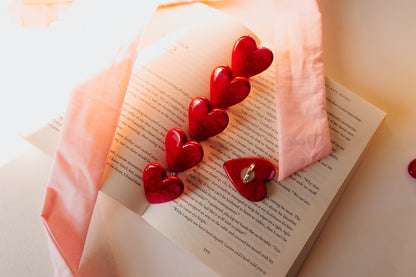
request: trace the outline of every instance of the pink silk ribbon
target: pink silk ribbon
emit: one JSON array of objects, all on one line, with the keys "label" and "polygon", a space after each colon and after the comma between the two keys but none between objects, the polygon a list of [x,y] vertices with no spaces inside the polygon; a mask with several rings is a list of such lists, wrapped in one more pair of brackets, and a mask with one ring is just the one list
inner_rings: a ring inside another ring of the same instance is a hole
[{"label": "pink silk ribbon", "polygon": [[56,276],[79,276],[78,270],[90,222],[99,190],[101,185],[108,155],[116,128],[135,59],[135,53],[137,42],[134,42],[128,50],[120,53],[111,66],[91,79],[75,88],[71,95],[47,188],[43,209],[41,215],[43,222],[48,234],[48,242]]},{"label": "pink silk ribbon", "polygon": [[283,180],[295,172],[330,154],[331,147],[326,110],[325,85],[325,80],[322,56],[321,23],[321,16],[316,2],[308,0],[275,0],[276,15],[275,36],[276,73],[277,111],[279,151],[279,180]]},{"label": "pink silk ribbon", "polygon": [[[41,216],[48,235],[48,242],[56,276],[80,276],[78,270],[98,192],[100,188],[108,156],[135,59],[137,42],[133,42],[127,51],[123,51],[110,67],[76,88],[71,95],[49,181]],[[279,126],[279,173],[279,179],[283,179],[297,170],[328,154],[330,149],[328,127],[326,120],[325,105],[324,76],[322,63],[321,30],[320,16],[315,2],[310,0],[284,1],[277,0],[277,40],[276,44],[277,54],[277,87]]]}]

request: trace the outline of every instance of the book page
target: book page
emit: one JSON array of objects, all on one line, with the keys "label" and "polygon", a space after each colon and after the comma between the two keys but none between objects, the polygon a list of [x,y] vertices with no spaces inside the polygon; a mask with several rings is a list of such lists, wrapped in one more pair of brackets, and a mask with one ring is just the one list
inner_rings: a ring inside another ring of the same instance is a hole
[{"label": "book page", "polygon": [[315,238],[331,208],[342,191],[347,179],[363,152],[373,134],[385,116],[383,112],[330,80],[326,79],[327,97],[327,106],[333,150],[330,156],[294,174],[282,182],[270,181],[267,185],[268,195],[263,201],[255,203],[247,200],[239,195],[226,176],[222,167],[224,161],[240,157],[257,156],[267,158],[277,165],[277,156],[274,90],[274,73],[271,69],[252,79],[252,92],[244,102],[229,110],[230,125],[222,134],[202,143],[206,154],[202,163],[190,171],[179,175],[185,182],[186,187],[184,195],[172,202],[165,205],[151,205],[143,217],[160,231],[221,274],[227,276],[283,276],[289,273],[294,274],[304,258],[311,245],[311,238]]},{"label": "book page", "polygon": [[45,153],[50,156],[53,157],[56,152],[57,147],[59,138],[60,131],[61,131],[64,119],[62,114],[60,114],[50,120],[39,129],[36,128],[32,130],[28,130],[20,134],[20,136],[37,148]]},{"label": "book page", "polygon": [[[150,20],[141,38],[138,50],[141,51],[170,34],[179,29],[184,29],[189,25],[201,18],[204,14],[211,13],[217,13],[219,12],[200,3],[195,3],[193,4],[172,6],[168,8],[159,7]],[[64,113],[60,113],[40,127],[36,126],[35,128],[23,131],[20,135],[22,137],[34,146],[40,150],[51,156],[53,156],[56,151],[60,132],[63,122]],[[166,38],[163,43],[169,46],[169,42]]]},{"label": "book page", "polygon": [[209,84],[211,72],[217,65],[230,64],[233,44],[240,36],[249,34],[254,36],[249,30],[222,13],[211,8],[205,8],[198,16],[188,24],[140,52],[131,77],[125,100],[108,160],[108,164],[101,190],[127,207],[141,214],[148,206],[142,183],[142,171],[148,163],[156,162],[167,168],[164,143],[165,137],[168,130],[177,127],[188,133],[188,105],[195,96],[204,96],[209,98]]}]

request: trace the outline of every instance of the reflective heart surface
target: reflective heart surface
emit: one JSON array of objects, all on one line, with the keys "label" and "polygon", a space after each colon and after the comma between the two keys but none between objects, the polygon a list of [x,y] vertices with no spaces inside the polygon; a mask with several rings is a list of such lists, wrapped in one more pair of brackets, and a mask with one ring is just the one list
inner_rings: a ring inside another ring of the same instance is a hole
[{"label": "reflective heart surface", "polygon": [[188,141],[187,137],[184,131],[178,128],[173,128],[167,132],[165,139],[165,148],[166,152],[167,162],[169,169],[175,172],[180,172],[186,170],[195,166],[202,160],[203,156],[203,149],[200,143],[196,141]]},{"label": "reflective heart surface", "polygon": [[244,77],[234,77],[233,73],[229,66],[223,65],[215,68],[211,74],[210,85],[210,97],[211,103],[213,107],[222,108],[227,108],[241,102],[243,100],[248,96],[251,88],[250,83],[248,79]]},{"label": "reflective heart surface", "polygon": [[247,78],[258,74],[267,69],[271,64],[273,60],[273,54],[271,50],[264,47],[258,48],[255,41],[252,37],[248,36],[241,36],[236,42],[233,49],[232,56],[232,66],[231,66],[234,76],[241,76]]},{"label": "reflective heart surface", "polygon": [[191,102],[189,106],[188,114],[189,126],[189,130],[191,138],[198,141],[201,141],[218,134],[224,130],[227,127],[229,119],[227,114],[224,110],[217,108],[212,109],[211,104],[207,98],[203,97],[195,97]]},{"label": "reflective heart surface", "polygon": [[[265,183],[273,178],[276,174],[276,170],[273,164],[267,160],[261,158],[253,157],[251,158],[242,158],[229,160],[224,163],[223,167],[229,179],[240,194],[247,199],[254,202],[261,201],[267,195],[267,191]],[[252,172],[245,181],[244,179],[245,175],[250,167],[252,167]]]},{"label": "reflective heart surface", "polygon": [[184,187],[183,183],[178,177],[174,176],[167,176],[165,169],[161,165],[157,163],[149,163],[145,168],[143,172],[143,181],[145,194],[148,201],[153,204],[162,203],[170,201],[175,199],[183,193]]}]

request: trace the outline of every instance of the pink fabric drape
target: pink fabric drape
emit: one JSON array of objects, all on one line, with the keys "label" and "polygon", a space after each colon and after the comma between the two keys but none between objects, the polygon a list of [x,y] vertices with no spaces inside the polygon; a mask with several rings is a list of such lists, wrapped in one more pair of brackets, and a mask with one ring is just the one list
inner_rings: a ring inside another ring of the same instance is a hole
[{"label": "pink fabric drape", "polygon": [[307,0],[275,0],[276,15],[275,30],[275,53],[277,61],[277,77],[276,81],[277,89],[277,101],[279,153],[279,180],[283,180],[290,175],[312,163],[329,155],[331,148],[326,110],[325,87],[325,80],[322,57],[321,26],[321,19],[319,10],[315,1]]},{"label": "pink fabric drape", "polygon": [[126,51],[121,51],[117,58],[111,66],[85,83],[78,86],[72,93],[66,113],[58,147],[48,184],[42,214],[43,223],[48,233],[48,241],[56,276],[78,276],[78,270],[91,218],[104,172],[108,155],[112,142],[135,58],[136,42]]}]

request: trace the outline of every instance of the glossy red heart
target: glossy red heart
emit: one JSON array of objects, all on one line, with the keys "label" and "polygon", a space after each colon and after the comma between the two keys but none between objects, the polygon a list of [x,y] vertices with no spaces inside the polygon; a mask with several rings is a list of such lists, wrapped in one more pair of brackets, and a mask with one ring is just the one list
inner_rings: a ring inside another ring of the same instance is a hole
[{"label": "glossy red heart", "polygon": [[233,49],[232,56],[232,66],[231,66],[234,76],[241,76],[247,78],[258,74],[267,69],[271,64],[273,60],[273,54],[271,50],[265,47],[257,48],[256,42],[252,37],[248,36],[241,36],[236,42]]},{"label": "glossy red heart", "polygon": [[175,199],[183,193],[184,187],[183,183],[178,177],[174,176],[167,176],[164,168],[160,164],[156,163],[149,163],[145,168],[143,172],[143,177],[144,189],[146,197],[149,202],[150,203],[154,204],[167,202]]},{"label": "glossy red heart", "polygon": [[173,128],[167,132],[165,139],[165,146],[166,152],[167,162],[169,169],[175,172],[180,172],[191,168],[200,162],[203,157],[203,149],[200,143],[196,141],[188,141],[187,137],[184,131],[178,128]]},{"label": "glossy red heart", "polygon": [[232,72],[229,66],[223,65],[215,68],[211,74],[210,85],[210,97],[211,103],[213,107],[220,108],[226,108],[236,104],[240,102],[245,99],[248,95],[251,87],[248,79],[243,77],[234,77]]},{"label": "glossy red heart", "polygon": [[408,166],[408,172],[410,175],[411,176],[416,179],[416,159],[415,159],[411,161]]},{"label": "glossy red heart", "polygon": [[227,127],[229,119],[227,114],[224,110],[217,108],[212,109],[211,104],[207,98],[203,97],[195,97],[191,102],[189,106],[188,116],[189,124],[189,130],[191,138],[200,141],[216,135],[221,132]]},{"label": "glossy red heart", "polygon": [[[273,164],[267,160],[260,158],[238,158],[240,159],[229,160],[224,163],[223,167],[228,177],[235,187],[240,194],[248,200],[256,202],[262,200],[266,196],[267,192],[266,188],[265,183],[273,178],[276,174],[276,170]],[[249,168],[251,164],[254,164],[253,174],[248,182],[244,183],[243,179],[245,175],[244,172]]]}]

